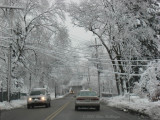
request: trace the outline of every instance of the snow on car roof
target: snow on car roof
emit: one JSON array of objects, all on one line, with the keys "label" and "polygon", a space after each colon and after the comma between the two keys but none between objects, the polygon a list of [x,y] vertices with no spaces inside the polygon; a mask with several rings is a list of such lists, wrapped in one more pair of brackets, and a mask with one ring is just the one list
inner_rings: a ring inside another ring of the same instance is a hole
[{"label": "snow on car roof", "polygon": [[89,90],[79,90],[82,91],[91,91]]},{"label": "snow on car roof", "polygon": [[30,89],[34,91],[35,90],[46,90],[46,88],[34,88]]}]

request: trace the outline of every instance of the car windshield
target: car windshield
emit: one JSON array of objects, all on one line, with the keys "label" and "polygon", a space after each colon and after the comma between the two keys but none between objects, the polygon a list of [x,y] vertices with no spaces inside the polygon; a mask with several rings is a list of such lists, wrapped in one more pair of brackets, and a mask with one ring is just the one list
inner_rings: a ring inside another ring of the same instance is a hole
[{"label": "car windshield", "polygon": [[90,91],[83,91],[79,92],[78,96],[97,96],[96,92]]},{"label": "car windshield", "polygon": [[32,96],[35,95],[42,95],[40,94],[44,95],[45,94],[45,90],[39,90],[35,91],[31,91],[30,95]]}]

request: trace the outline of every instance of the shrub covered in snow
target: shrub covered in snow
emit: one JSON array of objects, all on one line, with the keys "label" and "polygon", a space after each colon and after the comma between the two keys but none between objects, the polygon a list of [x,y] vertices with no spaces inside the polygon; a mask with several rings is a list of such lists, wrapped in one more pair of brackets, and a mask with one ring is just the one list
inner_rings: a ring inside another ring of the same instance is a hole
[{"label": "shrub covered in snow", "polygon": [[160,73],[159,75],[160,71],[160,61],[154,61],[150,62],[147,69],[141,76],[139,83],[137,81],[135,84],[134,88],[134,92],[141,97],[145,97],[146,95],[153,101],[155,101],[159,99],[160,93]]}]

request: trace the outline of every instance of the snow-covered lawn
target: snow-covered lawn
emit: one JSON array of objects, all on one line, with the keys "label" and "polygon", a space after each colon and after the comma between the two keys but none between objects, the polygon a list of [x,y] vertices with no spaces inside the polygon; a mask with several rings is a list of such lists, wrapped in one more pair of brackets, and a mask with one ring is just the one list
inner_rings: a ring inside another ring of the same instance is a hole
[{"label": "snow-covered lawn", "polygon": [[107,98],[102,98],[102,101],[106,103],[109,106],[119,108],[125,111],[128,109],[139,112],[140,113],[146,114],[150,116],[152,118],[156,120],[159,120],[160,116],[160,101],[156,102],[151,102],[146,98],[141,98],[138,96],[132,96],[131,95],[130,100],[129,102],[129,97],[123,96],[115,96],[117,97]]},{"label": "snow-covered lawn", "polygon": [[[10,101],[10,103],[6,101],[2,102],[0,102],[0,110],[8,110],[21,107],[26,105],[27,103],[27,98],[24,98],[20,100],[14,100]],[[52,100],[55,99],[55,94],[53,93],[52,92],[51,97]],[[64,95],[60,96],[57,96],[56,99],[62,98],[63,96]]]}]

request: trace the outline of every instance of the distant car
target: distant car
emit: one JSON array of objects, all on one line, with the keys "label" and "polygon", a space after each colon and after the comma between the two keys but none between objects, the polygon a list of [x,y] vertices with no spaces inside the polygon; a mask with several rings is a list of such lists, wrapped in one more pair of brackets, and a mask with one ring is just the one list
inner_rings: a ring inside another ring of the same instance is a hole
[{"label": "distant car", "polygon": [[27,101],[27,107],[28,109],[32,107],[33,109],[34,107],[35,106],[44,106],[45,104],[45,107],[50,107],[51,105],[51,99],[50,95],[47,90],[48,89],[42,88],[35,88],[31,90],[28,96]]},{"label": "distant car", "polygon": [[76,98],[75,103],[75,110],[78,110],[80,108],[87,108],[85,107],[89,108],[93,108],[93,107],[97,110],[99,111],[100,109],[100,102],[99,98],[96,93],[97,92],[87,90],[83,90],[79,92]]},{"label": "distant car", "polygon": [[74,94],[74,91],[72,90],[69,92],[72,94]]}]

